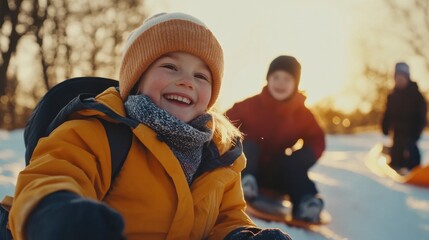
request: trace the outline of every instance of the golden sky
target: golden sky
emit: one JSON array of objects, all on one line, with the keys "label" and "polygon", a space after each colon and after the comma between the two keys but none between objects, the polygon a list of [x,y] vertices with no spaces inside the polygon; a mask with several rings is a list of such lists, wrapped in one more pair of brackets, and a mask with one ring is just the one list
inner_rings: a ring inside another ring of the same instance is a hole
[{"label": "golden sky", "polygon": [[[327,97],[333,97],[336,108],[346,111],[351,111],[357,107],[365,111],[371,109],[362,102],[362,95],[376,94],[368,84],[371,80],[362,74],[364,65],[370,62],[393,75],[394,64],[399,61],[406,61],[410,66],[412,79],[418,83],[421,90],[429,92],[429,70],[425,68],[422,59],[412,55],[409,49],[404,49],[399,37],[407,34],[407,30],[397,26],[404,24],[393,17],[384,0],[217,0],[145,0],[148,14],[160,12],[173,12],[178,11],[188,13],[201,19],[215,33],[224,49],[225,57],[225,73],[221,92],[217,105],[221,109],[227,109],[235,102],[258,93],[265,84],[265,76],[270,62],[276,57],[283,54],[296,56],[302,66],[302,74],[300,89],[306,92],[308,105],[312,105]],[[414,2],[397,0],[398,5],[405,6]],[[389,87],[394,81],[390,82],[386,83]]]},{"label": "golden sky", "polygon": [[[225,60],[225,70],[221,92],[216,105],[221,110],[226,110],[236,102],[259,93],[266,82],[265,77],[270,62],[279,55],[293,55],[302,65],[302,76],[299,88],[307,94],[307,105],[311,106],[327,97],[334,98],[335,107],[345,111],[364,106],[361,100],[362,93],[374,93],[367,85],[368,81],[362,74],[363,65],[371,59],[379,65],[388,66],[384,68],[392,72],[395,62],[409,60],[412,75],[420,79],[419,86],[424,90],[429,89],[429,82],[425,80],[429,72],[417,64],[395,46],[397,42],[383,34],[389,29],[394,29],[395,25],[386,16],[388,11],[381,0],[216,0],[144,0],[146,14],[150,15],[160,12],[184,12],[195,16],[203,21],[216,35],[224,50]],[[37,48],[24,44],[26,54],[19,59],[37,54]],[[367,52],[362,46],[370,42],[379,44],[383,49],[372,46]],[[21,71],[21,75],[27,71]]]},{"label": "golden sky", "polygon": [[350,11],[352,4],[346,5],[337,0],[290,0],[286,1],[268,0],[264,1],[244,0],[146,0],[149,14],[160,12],[173,12],[178,11],[188,13],[201,19],[214,32],[223,47],[225,55],[225,69],[224,80],[218,103],[219,109],[227,109],[235,102],[260,92],[266,82],[265,78],[269,63],[276,57],[283,54],[295,56],[300,62],[302,66],[302,75],[300,89],[307,93],[307,104],[311,105],[327,96],[333,95],[343,90],[354,72],[352,68],[351,33],[354,23]]}]

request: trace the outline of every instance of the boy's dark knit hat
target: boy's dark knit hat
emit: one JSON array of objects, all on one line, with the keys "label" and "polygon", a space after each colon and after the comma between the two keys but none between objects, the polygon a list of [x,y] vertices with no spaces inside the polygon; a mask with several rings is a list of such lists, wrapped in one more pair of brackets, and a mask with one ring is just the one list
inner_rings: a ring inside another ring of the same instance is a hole
[{"label": "boy's dark knit hat", "polygon": [[281,55],[273,60],[270,65],[266,77],[268,81],[268,76],[272,73],[277,70],[283,70],[289,73],[294,77],[297,84],[296,85],[299,83],[301,74],[301,66],[299,62],[294,57],[285,55]]},{"label": "boy's dark knit hat", "polygon": [[395,69],[395,75],[398,74],[402,74],[408,78],[409,80],[410,76],[410,72],[408,64],[407,64],[404,62],[398,62],[397,64],[396,62]]},{"label": "boy's dark knit hat", "polygon": [[211,98],[208,107],[213,106],[219,94],[224,66],[223,51],[221,46],[212,32],[207,28],[205,24],[198,19],[190,15],[182,13],[160,13],[145,20],[142,25],[133,31],[126,42],[123,54],[119,77],[119,86],[121,98],[126,101],[131,90],[138,81],[144,72],[148,69],[150,65],[160,57],[168,53],[175,52],[184,52],[192,54],[198,57],[206,63],[211,72],[212,78],[212,87]]}]

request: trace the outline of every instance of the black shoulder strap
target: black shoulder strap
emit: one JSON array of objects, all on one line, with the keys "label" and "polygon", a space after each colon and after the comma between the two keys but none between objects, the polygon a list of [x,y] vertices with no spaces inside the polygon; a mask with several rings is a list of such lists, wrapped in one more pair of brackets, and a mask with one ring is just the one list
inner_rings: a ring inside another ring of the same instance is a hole
[{"label": "black shoulder strap", "polygon": [[[109,87],[118,87],[118,81],[111,79],[95,77],[79,77],[66,80],[58,84],[48,91],[37,104],[26,124],[24,131],[24,140],[26,149],[25,156],[25,163],[28,165],[33,152],[40,138],[47,136],[53,129],[66,120],[66,118],[57,118],[57,114],[77,96],[83,93],[88,93],[93,96],[95,96],[102,92]],[[48,130],[54,119],[59,119],[62,121],[56,121],[55,126]]]},{"label": "black shoulder strap", "polygon": [[120,171],[124,163],[127,156],[132,143],[132,132],[129,126],[125,124],[120,123],[116,124],[116,123],[109,122],[103,119],[99,119],[105,128],[109,143],[110,149],[111,160],[112,168],[111,183],[116,178]]}]

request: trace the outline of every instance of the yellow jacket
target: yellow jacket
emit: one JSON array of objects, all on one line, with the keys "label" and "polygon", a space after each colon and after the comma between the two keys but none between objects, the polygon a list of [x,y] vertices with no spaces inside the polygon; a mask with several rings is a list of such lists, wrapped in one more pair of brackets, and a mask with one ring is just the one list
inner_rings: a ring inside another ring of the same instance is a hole
[{"label": "yellow jacket", "polygon": [[[19,174],[14,201],[9,220],[9,225],[15,239],[24,239],[23,228],[25,221],[38,202],[48,194],[62,190],[70,191],[83,197],[103,201],[120,213],[125,221],[125,236],[129,239],[222,239],[230,232],[240,227],[256,227],[250,218],[244,213],[245,203],[241,188],[240,173],[245,166],[245,158],[242,153],[231,165],[221,166],[203,173],[195,179],[191,186],[188,185],[179,162],[168,146],[163,142],[159,141],[155,132],[145,125],[140,124],[132,130],[134,134],[128,156],[119,174],[115,179],[111,191],[111,165],[109,145],[104,128],[95,116],[108,119],[105,114],[95,110],[82,110],[72,115],[73,120],[65,122],[47,137],[40,140],[29,165]],[[126,116],[121,97],[113,87],[97,96],[97,100],[122,116]],[[220,146],[219,141],[213,139],[221,155],[233,146]]]}]

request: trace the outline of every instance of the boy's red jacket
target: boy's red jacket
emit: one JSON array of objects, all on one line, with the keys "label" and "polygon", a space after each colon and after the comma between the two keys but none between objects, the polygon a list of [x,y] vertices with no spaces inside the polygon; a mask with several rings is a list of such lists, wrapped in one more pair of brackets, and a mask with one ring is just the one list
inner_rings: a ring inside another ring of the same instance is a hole
[{"label": "boy's red jacket", "polygon": [[276,101],[270,94],[267,87],[264,87],[260,94],[253,96],[235,104],[226,112],[226,116],[244,133],[244,138],[254,141],[262,147],[262,161],[267,161],[284,152],[286,148],[290,148],[301,138],[304,143],[304,147],[310,147],[315,155],[316,159],[320,158],[325,148],[325,135],[312,113],[304,104],[306,97],[297,91],[291,98],[285,101]]}]

